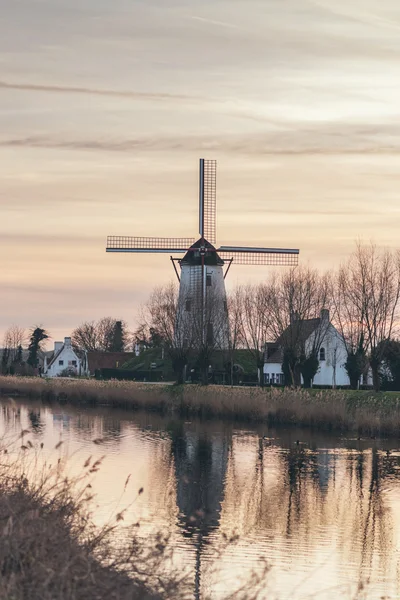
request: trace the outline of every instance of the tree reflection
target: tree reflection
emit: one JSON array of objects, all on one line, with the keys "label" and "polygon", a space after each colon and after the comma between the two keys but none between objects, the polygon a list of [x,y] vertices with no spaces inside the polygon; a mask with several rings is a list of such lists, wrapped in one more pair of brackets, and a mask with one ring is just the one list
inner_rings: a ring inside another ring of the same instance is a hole
[{"label": "tree reflection", "polygon": [[103,416],[102,421],[102,437],[107,438],[107,440],[116,443],[121,441],[122,426],[122,422],[120,418],[114,418],[111,414],[110,416],[106,415],[108,416]]},{"label": "tree reflection", "polygon": [[[271,560],[279,566],[280,554],[290,555],[291,563],[297,564],[299,569],[319,568],[320,561],[325,560],[332,565],[332,577],[339,564],[350,565],[351,573],[365,583],[377,570],[389,581],[395,569],[392,558],[394,544],[392,514],[388,507],[385,480],[395,478],[400,466],[398,457],[374,448],[361,451],[321,447],[293,442],[284,447],[254,435],[234,439],[228,462],[223,508],[220,520],[222,529],[236,526],[242,538],[272,540],[277,556]],[[328,539],[330,551],[326,551]]]},{"label": "tree reflection", "polygon": [[28,416],[31,426],[33,432],[38,433],[43,433],[45,427],[44,423],[41,419],[41,413],[39,408],[37,411],[32,410],[28,412]]}]

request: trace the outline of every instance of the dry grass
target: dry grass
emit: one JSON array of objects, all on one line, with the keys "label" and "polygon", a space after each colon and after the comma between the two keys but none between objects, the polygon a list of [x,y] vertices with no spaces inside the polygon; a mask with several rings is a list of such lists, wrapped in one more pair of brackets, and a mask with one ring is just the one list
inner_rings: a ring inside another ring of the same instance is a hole
[{"label": "dry grass", "polygon": [[[49,465],[42,456],[43,445],[31,443],[29,430],[24,430],[17,439],[0,446],[0,599],[11,600],[193,600],[193,590],[187,575],[171,570],[172,549],[166,536],[161,534],[147,535],[145,541],[137,536],[137,523],[130,527],[123,527],[124,514],[132,504],[119,511],[112,522],[101,528],[94,526],[90,507],[95,506],[91,492],[93,478],[102,465],[103,457],[95,461],[89,457],[82,465],[81,473],[71,479],[67,474],[68,460],[60,456]],[[227,596],[224,600],[257,600],[265,589],[264,579],[270,569],[265,561],[261,561],[258,575],[253,574],[242,588]],[[60,441],[53,450],[59,453]],[[130,483],[128,476],[124,489]],[[235,543],[228,539],[226,544]],[[207,596],[203,600],[212,600]]]},{"label": "dry grass", "polygon": [[164,556],[165,542],[158,535],[145,547],[139,542],[133,531],[129,543],[117,548],[113,540],[120,525],[117,521],[98,530],[92,523],[89,506],[92,499],[90,493],[90,479],[101,465],[101,460],[93,464],[87,460],[80,475],[71,481],[65,474],[62,460],[57,461],[55,466],[39,466],[40,448],[35,448],[26,432],[19,441],[20,449],[18,454],[9,447],[1,450],[0,467],[0,598],[16,600],[85,600],[90,599],[109,600],[154,600],[164,598],[176,598],[183,599],[187,597],[179,580],[155,578],[155,574],[159,575]]},{"label": "dry grass", "polygon": [[163,412],[174,412],[185,415],[227,418],[286,425],[293,424],[332,430],[353,430],[362,435],[398,435],[400,431],[400,394],[359,392],[332,390],[311,391],[294,389],[231,388],[226,386],[211,386],[205,387],[192,385],[180,386],[153,385],[124,381],[105,381],[85,380],[0,377],[0,394],[9,395],[13,394],[84,405],[101,405],[125,408],[157,410]]}]

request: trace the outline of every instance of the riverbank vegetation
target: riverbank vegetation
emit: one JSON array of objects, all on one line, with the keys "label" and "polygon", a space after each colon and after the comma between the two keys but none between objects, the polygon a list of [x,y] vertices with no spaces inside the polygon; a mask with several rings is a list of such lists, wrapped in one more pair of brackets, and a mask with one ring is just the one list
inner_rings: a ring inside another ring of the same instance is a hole
[{"label": "riverbank vegetation", "polygon": [[91,598],[101,600],[155,600],[186,597],[180,578],[164,577],[162,569],[166,544],[161,535],[143,544],[132,529],[123,544],[115,545],[115,536],[120,534],[120,523],[123,519],[123,510],[112,522],[101,528],[93,526],[91,514],[91,481],[101,466],[101,459],[95,462],[88,458],[82,466],[82,472],[72,479],[67,476],[64,459],[60,456],[53,467],[41,459],[43,445],[33,444],[28,431],[24,431],[18,441],[1,448],[0,481],[0,521],[2,525],[0,551],[0,598],[18,600],[84,600]]},{"label": "riverbank vegetation", "polygon": [[98,405],[134,409],[143,409],[178,414],[184,416],[215,417],[261,423],[314,427],[323,430],[352,431],[365,436],[400,435],[400,393],[344,390],[308,390],[292,388],[245,388],[241,387],[185,385],[181,386],[150,384],[122,381],[110,381],[0,377],[0,394],[6,397],[16,395],[27,397],[40,398],[45,401],[69,402],[81,406],[94,406]]}]

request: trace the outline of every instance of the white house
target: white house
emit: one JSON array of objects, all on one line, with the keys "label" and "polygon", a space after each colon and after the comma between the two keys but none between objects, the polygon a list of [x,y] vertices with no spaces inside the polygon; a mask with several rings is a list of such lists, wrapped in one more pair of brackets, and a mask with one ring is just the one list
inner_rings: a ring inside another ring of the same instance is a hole
[{"label": "white house", "polygon": [[86,360],[79,357],[74,350],[72,346],[70,337],[65,337],[63,342],[55,342],[53,355],[49,357],[45,354],[43,372],[48,377],[56,377],[68,372],[71,375],[82,375],[86,373]]},{"label": "white house", "polygon": [[[313,385],[334,386],[346,386],[351,384],[344,366],[347,356],[346,348],[342,337],[329,320],[329,310],[322,310],[319,318],[301,321],[301,329],[302,343],[305,347],[306,353],[314,347],[318,347],[319,368],[313,380]],[[291,336],[291,328],[296,326],[293,321],[276,342],[266,344],[264,371],[264,383],[269,384],[284,384],[284,378],[282,370],[282,361],[283,357],[282,340]]]}]

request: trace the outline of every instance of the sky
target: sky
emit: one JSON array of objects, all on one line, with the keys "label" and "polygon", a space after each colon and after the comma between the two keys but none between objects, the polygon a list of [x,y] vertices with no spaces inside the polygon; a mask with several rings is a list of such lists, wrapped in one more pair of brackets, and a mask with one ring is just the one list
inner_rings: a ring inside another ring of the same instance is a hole
[{"label": "sky", "polygon": [[[395,249],[400,220],[400,4],[395,0],[171,0],[0,0],[0,341],[6,328],[14,323],[26,328],[42,323],[55,341],[69,334],[79,323],[109,315],[125,319],[133,328],[139,309],[155,285],[167,283],[174,277],[168,255],[105,254],[106,235],[197,236],[198,227],[198,158],[217,158],[217,242],[221,244],[300,248],[300,261],[323,270],[337,267],[352,250],[357,238]],[[274,268],[235,266],[230,270],[228,286],[267,278]]]}]

